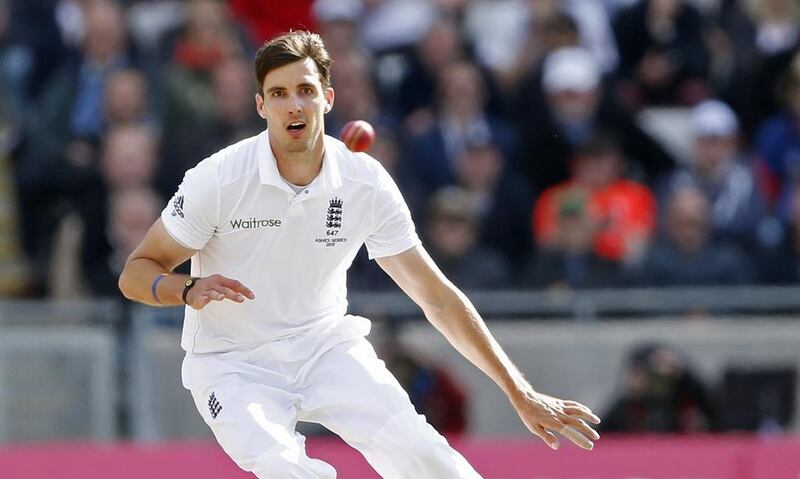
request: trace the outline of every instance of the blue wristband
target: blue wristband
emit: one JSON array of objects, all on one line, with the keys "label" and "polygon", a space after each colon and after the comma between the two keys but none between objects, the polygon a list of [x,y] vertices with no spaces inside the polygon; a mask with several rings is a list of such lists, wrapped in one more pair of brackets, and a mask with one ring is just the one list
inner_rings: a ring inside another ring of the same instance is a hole
[{"label": "blue wristband", "polygon": [[169,275],[166,273],[162,273],[157,276],[153,281],[151,285],[151,293],[153,297],[158,304],[162,304],[160,300],[157,295],[157,287],[160,281]]}]

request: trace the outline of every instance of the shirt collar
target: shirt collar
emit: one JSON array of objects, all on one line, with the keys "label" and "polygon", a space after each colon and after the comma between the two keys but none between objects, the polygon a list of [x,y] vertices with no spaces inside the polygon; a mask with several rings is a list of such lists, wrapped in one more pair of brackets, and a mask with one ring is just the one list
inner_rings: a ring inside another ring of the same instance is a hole
[{"label": "shirt collar", "polygon": [[[324,135],[324,154],[320,174],[309,184],[308,188],[321,192],[334,190],[340,187],[342,183],[339,167],[339,153],[331,138]],[[259,136],[257,149],[259,156],[259,173],[262,184],[271,185],[287,191],[291,191],[289,187],[279,173],[276,160],[269,141],[268,130],[264,130]]]}]

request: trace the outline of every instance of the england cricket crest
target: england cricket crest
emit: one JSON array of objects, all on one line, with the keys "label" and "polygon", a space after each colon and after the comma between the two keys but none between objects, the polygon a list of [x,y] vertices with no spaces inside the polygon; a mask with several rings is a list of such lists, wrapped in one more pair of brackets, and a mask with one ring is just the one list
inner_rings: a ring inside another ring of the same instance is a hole
[{"label": "england cricket crest", "polygon": [[329,207],[327,211],[326,222],[326,227],[328,228],[327,235],[331,236],[332,235],[338,234],[338,231],[341,227],[343,207],[343,201],[336,196],[329,201]]},{"label": "england cricket crest", "polygon": [[329,206],[326,212],[325,221],[325,226],[326,230],[324,238],[318,238],[314,241],[318,243],[324,243],[326,247],[332,247],[339,243],[347,242],[347,238],[338,237],[341,230],[343,218],[343,200],[337,197],[334,197],[329,200]]}]

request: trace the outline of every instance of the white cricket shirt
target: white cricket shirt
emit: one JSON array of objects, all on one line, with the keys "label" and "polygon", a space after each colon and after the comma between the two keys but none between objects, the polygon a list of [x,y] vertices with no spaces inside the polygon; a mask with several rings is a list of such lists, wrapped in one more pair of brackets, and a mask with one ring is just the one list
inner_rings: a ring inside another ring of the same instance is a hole
[{"label": "white cricket shirt", "polygon": [[191,261],[191,275],[203,277],[217,273],[241,281],[255,293],[256,299],[238,303],[228,300],[211,303],[199,311],[186,307],[181,347],[194,353],[218,352],[249,348],[343,318],[346,312],[346,272],[362,244],[366,243],[370,259],[398,254],[420,244],[407,206],[393,180],[381,165],[367,154],[350,152],[338,139],[325,135],[325,152],[320,173],[314,181],[296,194],[280,176],[266,131],[232,145],[207,158],[188,171],[174,196],[160,215],[166,230],[180,244],[197,251]]}]

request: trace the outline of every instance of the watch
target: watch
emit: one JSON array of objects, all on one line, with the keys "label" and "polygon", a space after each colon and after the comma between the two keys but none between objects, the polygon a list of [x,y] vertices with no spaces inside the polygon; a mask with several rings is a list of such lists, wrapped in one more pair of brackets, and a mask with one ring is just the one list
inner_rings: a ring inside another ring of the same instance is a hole
[{"label": "watch", "polygon": [[187,295],[190,289],[195,286],[195,285],[200,278],[196,277],[190,277],[185,281],[184,285],[184,289],[182,295],[182,299],[185,304],[189,304],[187,302]]}]

